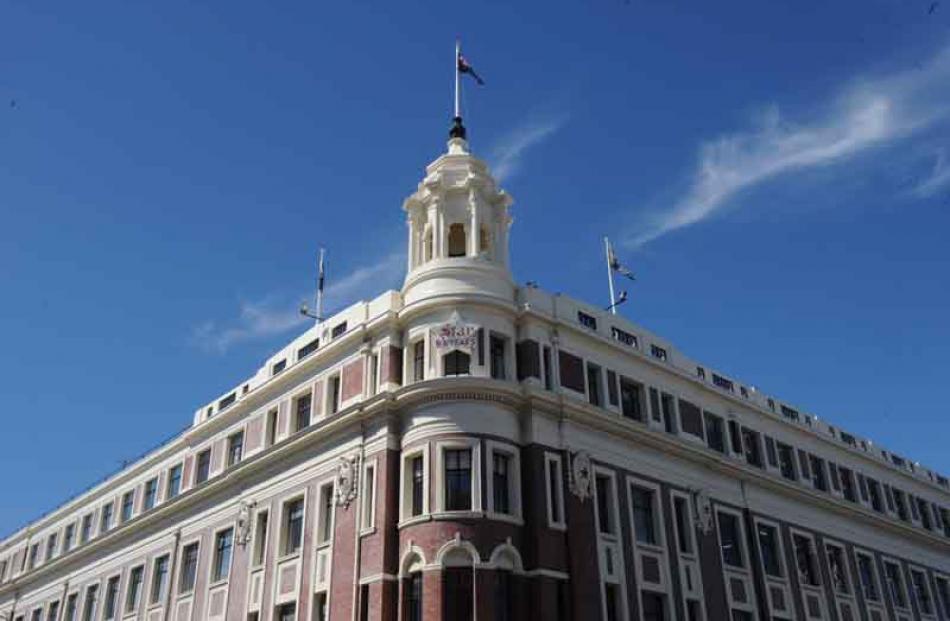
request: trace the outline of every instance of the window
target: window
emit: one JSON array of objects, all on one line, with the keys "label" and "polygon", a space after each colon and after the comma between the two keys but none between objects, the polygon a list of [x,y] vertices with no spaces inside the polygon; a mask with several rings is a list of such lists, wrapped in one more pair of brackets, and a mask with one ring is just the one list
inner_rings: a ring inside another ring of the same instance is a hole
[{"label": "window", "polygon": [[224,410],[229,407],[236,401],[236,393],[232,392],[223,398],[218,402],[218,411]]},{"label": "window", "polygon": [[443,572],[443,619],[454,621],[473,621],[473,567],[447,567]]},{"label": "window", "polygon": [[656,358],[662,361],[667,361],[667,353],[666,349],[660,347],[654,344],[651,344],[651,355]]},{"label": "window", "polygon": [[104,601],[104,620],[116,619],[117,605],[120,576],[114,576],[107,581],[105,598]]},{"label": "window", "polygon": [[643,613],[642,617],[643,621],[665,621],[666,617],[665,608],[665,599],[663,595],[658,593],[643,590],[641,593],[641,598]]},{"label": "window", "polygon": [[111,503],[103,506],[101,511],[100,528],[100,533],[105,533],[111,528],[113,519],[114,505]]},{"label": "window", "polygon": [[78,594],[73,592],[67,599],[66,607],[65,608],[63,621],[75,621],[76,617],[78,601]]},{"label": "window", "polygon": [[714,373],[713,372],[712,377],[713,384],[720,388],[729,392],[734,393],[734,382]]},{"label": "window", "polygon": [[370,597],[369,592],[369,584],[361,584],[359,591],[359,621],[369,621],[369,601]]},{"label": "window", "polygon": [[630,499],[634,525],[634,530],[636,541],[643,544],[658,545],[657,534],[659,528],[657,524],[657,517],[655,509],[655,491],[634,485],[630,485]]},{"label": "window", "polygon": [[137,610],[139,606],[141,594],[141,588],[143,579],[144,567],[139,566],[132,569],[129,575],[129,581],[127,587],[125,613],[131,613]]},{"label": "window", "polygon": [[742,456],[743,452],[743,448],[739,425],[736,420],[729,420],[727,424],[732,453]]},{"label": "window", "polygon": [[30,548],[28,563],[27,568],[31,570],[35,567],[38,559],[39,553],[39,543],[34,543]]},{"label": "window", "polygon": [[719,530],[720,544],[724,564],[740,568],[744,567],[742,548],[740,527],[737,516],[731,513],[719,511],[717,514]]},{"label": "window", "polygon": [[583,326],[592,330],[596,331],[597,327],[597,323],[596,318],[582,311],[578,311],[577,314],[578,322]]},{"label": "window", "polygon": [[512,514],[512,472],[512,456],[497,450],[492,450],[492,488],[493,512],[504,514]]},{"label": "window", "polygon": [[813,542],[809,537],[796,533],[792,535],[792,542],[799,578],[804,584],[812,586],[817,586],[821,585]]},{"label": "window", "polygon": [[98,585],[91,585],[86,590],[86,594],[83,611],[83,621],[94,621],[97,617]]},{"label": "window", "polygon": [[254,566],[260,565],[264,562],[266,554],[269,517],[269,511],[263,511],[257,514],[255,527],[254,544],[252,562]]},{"label": "window", "polygon": [[848,595],[850,594],[850,586],[848,578],[848,571],[845,560],[844,551],[840,546],[832,544],[826,544],[827,557],[832,586],[837,593]]},{"label": "window", "polygon": [[286,359],[283,359],[273,364],[271,371],[273,377],[284,371],[286,367],[287,361]]},{"label": "window", "polygon": [[178,591],[180,595],[190,592],[194,590],[197,572],[199,545],[198,541],[185,546],[182,551],[181,566]]},{"label": "window", "polygon": [[513,612],[514,604],[514,589],[512,583],[512,572],[509,570],[496,571],[496,579],[494,592],[495,610],[494,621],[512,621],[515,617]]},{"label": "window", "polygon": [[[63,553],[69,552],[73,546],[75,534],[75,524],[71,523],[66,526],[64,530],[63,547]],[[3,571],[0,571],[0,580],[3,580]]]},{"label": "window", "polygon": [[634,348],[638,348],[637,337],[634,335],[615,327],[611,327],[611,334],[614,339],[626,345]]},{"label": "window", "polygon": [[158,482],[158,478],[154,478],[146,481],[144,488],[143,505],[143,511],[147,511],[151,509],[155,506],[157,494]]},{"label": "window", "polygon": [[466,254],[466,234],[464,225],[459,223],[449,225],[448,236],[448,257],[452,258],[457,257],[464,257]]},{"label": "window", "polygon": [[856,553],[858,572],[864,597],[867,601],[880,601],[880,595],[878,590],[875,570],[872,557],[867,554],[861,553]]},{"label": "window", "polygon": [[403,582],[405,619],[407,621],[423,621],[422,607],[423,601],[423,584],[421,571],[412,572]]},{"label": "window", "polygon": [[[703,415],[699,407],[692,403],[683,399],[679,399],[678,403],[679,407],[680,421],[682,431],[700,439],[704,439],[704,428]],[[669,407],[672,408],[672,397],[668,396],[670,402]],[[668,397],[664,392],[664,398]]]},{"label": "window", "polygon": [[57,537],[56,532],[48,536],[47,540],[45,562],[52,560],[56,553]]},{"label": "window", "polygon": [[227,466],[230,467],[236,465],[241,461],[243,456],[244,432],[240,430],[240,432],[233,434],[228,438],[227,459]]},{"label": "window", "polygon": [[778,531],[776,527],[767,524],[759,523],[757,527],[758,539],[763,569],[767,575],[779,578],[783,577],[782,565]]},{"label": "window", "polygon": [[299,349],[297,353],[297,357],[298,361],[305,358],[314,352],[319,348],[319,339],[314,339]]},{"label": "window", "polygon": [[425,379],[425,344],[423,340],[419,340],[413,344],[412,352],[413,350],[413,381],[421,381]]},{"label": "window", "polygon": [[150,604],[156,604],[160,602],[164,596],[168,577],[168,571],[169,557],[166,555],[154,559],[153,566],[149,600]]},{"label": "window", "polygon": [[743,426],[741,430],[742,439],[742,443],[747,463],[750,465],[760,468],[764,468],[761,451],[759,433]]},{"label": "window", "polygon": [[601,534],[615,534],[615,520],[613,512],[614,505],[613,486],[613,481],[611,477],[605,474],[597,474],[595,477],[595,487],[598,530]]},{"label": "window", "polygon": [[612,583],[604,583],[604,598],[606,617],[606,621],[617,621],[620,619],[620,615],[618,611],[618,598],[617,585]]},{"label": "window", "polygon": [[876,511],[884,513],[884,509],[881,497],[881,491],[880,484],[875,480],[865,476],[870,501],[872,508]]},{"label": "window", "polygon": [[195,480],[196,485],[204,482],[208,480],[210,474],[211,456],[211,449],[209,448],[199,453],[197,457]]},{"label": "window", "polygon": [[544,369],[543,374],[544,388],[551,391],[552,387],[551,350],[549,346],[543,346],[542,354]]},{"label": "window", "polygon": [[362,482],[363,489],[361,494],[362,510],[362,528],[366,529],[374,527],[375,521],[375,464],[365,466]]},{"label": "window", "polygon": [[443,358],[443,362],[444,376],[451,376],[470,375],[470,370],[471,359],[468,354],[458,350],[454,350],[447,353]]},{"label": "window", "polygon": [[693,553],[693,528],[688,501],[684,496],[673,495],[673,508],[675,520],[675,525],[678,549],[680,553],[687,554]]},{"label": "window", "polygon": [[849,469],[839,466],[838,467],[839,481],[841,490],[844,498],[850,502],[857,502],[854,486],[853,473]]},{"label": "window", "polygon": [[910,569],[912,588],[921,613],[925,615],[933,615],[934,609],[929,587],[926,582],[926,578],[923,572],[919,570]]},{"label": "window", "polygon": [[275,617],[275,621],[295,621],[296,617],[296,603],[289,603],[278,606]]},{"label": "window", "polygon": [[900,568],[895,562],[884,561],[885,578],[892,602],[896,608],[906,608],[908,604],[905,590]]},{"label": "window", "polygon": [[564,518],[562,488],[562,464],[560,456],[550,453],[545,453],[546,475],[547,502],[548,522],[549,526],[564,526]]},{"label": "window", "polygon": [[420,454],[411,458],[410,463],[411,490],[410,515],[415,516],[421,515],[424,511],[425,480],[424,479],[424,456]]},{"label": "window", "polygon": [[933,526],[930,513],[929,507],[926,501],[920,498],[916,498],[915,500],[923,527],[928,530],[933,530]]},{"label": "window", "polygon": [[320,510],[318,525],[317,538],[318,544],[324,544],[331,541],[333,533],[334,488],[332,483],[322,485],[319,492]]},{"label": "window", "polygon": [[299,551],[302,543],[304,504],[303,498],[298,498],[284,504],[283,513],[284,517],[283,536],[284,539],[282,549],[284,555],[292,554]]},{"label": "window", "polygon": [[81,522],[80,539],[80,543],[83,544],[87,542],[91,537],[92,528],[92,524],[93,514],[88,514],[83,517]]},{"label": "window", "polygon": [[724,426],[722,418],[708,412],[704,412],[705,429],[707,445],[712,449],[721,453],[725,453]]},{"label": "window", "polygon": [[369,391],[371,395],[375,395],[378,390],[379,355],[375,353],[371,355],[369,363]]},{"label": "window", "polygon": [[472,484],[472,449],[449,449],[444,451],[445,503],[445,510],[449,511],[472,510],[471,488]]},{"label": "window", "polygon": [[166,500],[176,497],[180,493],[182,476],[182,464],[174,465],[169,471],[166,493]]},{"label": "window", "polygon": [[321,592],[316,595],[314,605],[315,621],[328,621],[327,596],[327,592]]},{"label": "window", "polygon": [[950,617],[950,579],[942,576],[936,576],[935,579],[938,596],[943,606],[945,612]]},{"label": "window", "polygon": [[211,578],[213,582],[221,581],[228,577],[231,561],[233,542],[233,529],[228,529],[218,533],[215,537],[215,544]]},{"label": "window", "polygon": [[345,322],[340,323],[333,327],[331,334],[331,338],[336,338],[346,333],[347,329],[347,322],[343,321]]},{"label": "window", "polygon": [[329,379],[329,414],[335,414],[339,411],[341,404],[341,378],[340,374],[336,374]]},{"label": "window", "polygon": [[506,339],[492,334],[489,338],[490,376],[495,379],[505,379],[507,375],[505,362],[506,354]]},{"label": "window", "polygon": [[794,453],[792,447],[783,443],[777,442],[776,444],[778,455],[780,471],[783,477],[788,480],[794,481],[797,480],[794,462]]},{"label": "window", "polygon": [[625,377],[620,377],[620,397],[622,416],[643,422],[644,418],[643,415],[641,386]]},{"label": "window", "polygon": [[51,603],[48,609],[47,617],[47,621],[59,621],[58,617],[59,609],[60,602],[58,600]]},{"label": "window", "polygon": [[294,432],[299,432],[305,429],[311,424],[312,394],[308,393],[297,397],[294,402],[295,421]]},{"label": "window", "polygon": [[615,372],[607,369],[606,375],[608,402],[612,406],[619,406],[619,399],[617,385],[617,376]]},{"label": "window", "polygon": [[809,455],[809,464],[812,477],[813,486],[818,490],[828,492],[828,484],[824,467],[825,463],[824,460],[814,455]]},{"label": "window", "polygon": [[587,365],[587,383],[588,399],[591,404],[599,407],[603,405],[603,401],[601,391],[601,370],[599,366],[589,363]]},{"label": "window", "polygon": [[132,518],[134,509],[134,491],[130,491],[123,494],[122,500],[120,518],[123,523],[128,521]]}]

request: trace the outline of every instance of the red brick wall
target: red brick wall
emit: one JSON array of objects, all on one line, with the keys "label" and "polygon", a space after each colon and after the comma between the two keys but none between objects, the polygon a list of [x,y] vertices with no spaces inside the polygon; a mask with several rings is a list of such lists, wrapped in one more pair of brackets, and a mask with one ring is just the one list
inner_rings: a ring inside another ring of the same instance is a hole
[{"label": "red brick wall", "polygon": [[355,544],[354,539],[357,526],[356,519],[358,498],[347,507],[336,506],[335,515],[330,592],[330,619],[350,619],[352,615],[353,595],[354,589],[358,588],[354,583]]},{"label": "red brick wall", "polygon": [[363,368],[364,364],[362,356],[360,358],[345,365],[342,371],[342,393],[341,400],[346,401],[361,394],[363,389]]}]

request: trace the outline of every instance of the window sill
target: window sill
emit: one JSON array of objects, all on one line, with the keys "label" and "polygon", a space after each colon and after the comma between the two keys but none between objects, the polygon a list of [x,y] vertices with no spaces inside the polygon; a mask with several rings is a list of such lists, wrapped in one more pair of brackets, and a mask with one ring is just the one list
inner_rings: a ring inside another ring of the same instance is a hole
[{"label": "window sill", "polygon": [[405,519],[401,521],[397,524],[397,528],[401,528],[411,526],[413,525],[430,521],[433,518],[428,514],[424,513],[419,515],[410,517]]},{"label": "window sill", "polygon": [[549,529],[566,532],[567,528],[566,524],[562,522],[553,523],[549,521],[547,525]]},{"label": "window sill", "polygon": [[295,560],[300,557],[300,551],[299,550],[281,555],[277,559],[277,563],[283,563],[288,561]]},{"label": "window sill", "polygon": [[227,584],[229,579],[228,577],[224,577],[217,580],[210,582],[208,586],[208,590]]},{"label": "window sill", "polygon": [[375,526],[365,528],[361,529],[360,534],[359,532],[360,537],[370,536],[375,534],[377,530]]},{"label": "window sill", "polygon": [[332,544],[332,540],[333,539],[325,541],[319,542],[316,544],[316,548],[318,551],[321,550],[330,548]]},{"label": "window sill", "polygon": [[525,521],[519,516],[510,514],[489,512],[484,515],[488,519],[496,521],[504,522],[519,526],[523,526]]},{"label": "window sill", "polygon": [[435,512],[430,515],[433,520],[444,520],[473,519],[482,518],[486,515],[483,511],[464,510],[459,510],[455,511],[449,511]]}]

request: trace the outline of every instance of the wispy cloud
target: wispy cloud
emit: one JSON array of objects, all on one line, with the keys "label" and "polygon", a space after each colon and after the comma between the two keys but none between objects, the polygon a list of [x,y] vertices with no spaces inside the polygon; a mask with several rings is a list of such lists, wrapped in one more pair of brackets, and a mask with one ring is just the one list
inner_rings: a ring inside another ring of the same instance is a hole
[{"label": "wispy cloud", "polygon": [[947,162],[946,149],[940,149],[937,153],[932,171],[928,177],[916,186],[914,193],[923,198],[932,196],[938,191],[946,186],[950,185],[950,162]]},{"label": "wispy cloud", "polygon": [[701,145],[697,168],[687,190],[667,209],[653,213],[624,240],[631,246],[640,246],[670,232],[703,221],[729,205],[731,199],[744,190],[790,171],[831,165],[870,149],[908,136],[947,118],[950,113],[950,47],[946,47],[928,61],[911,70],[855,81],[841,91],[824,109],[824,114],[810,122],[798,123],[787,120],[774,105],[751,129],[723,136]]},{"label": "wispy cloud", "polygon": [[[223,354],[234,345],[279,335],[301,327],[310,320],[300,315],[296,302],[313,297],[311,292],[297,298],[269,295],[258,301],[241,301],[238,317],[222,321],[207,321],[196,327],[191,338],[204,351]],[[359,299],[382,293],[386,288],[398,286],[398,280],[404,273],[406,260],[402,250],[388,254],[373,263],[358,267],[338,279],[333,279],[332,270],[328,269],[328,284],[325,290],[325,298],[330,306],[330,311],[337,308],[341,309]]]},{"label": "wispy cloud", "polygon": [[531,147],[541,142],[559,130],[568,120],[568,115],[558,115],[532,119],[528,122],[512,130],[500,140],[491,151],[490,161],[492,173],[498,181],[504,181],[516,173],[521,166],[524,154]]}]

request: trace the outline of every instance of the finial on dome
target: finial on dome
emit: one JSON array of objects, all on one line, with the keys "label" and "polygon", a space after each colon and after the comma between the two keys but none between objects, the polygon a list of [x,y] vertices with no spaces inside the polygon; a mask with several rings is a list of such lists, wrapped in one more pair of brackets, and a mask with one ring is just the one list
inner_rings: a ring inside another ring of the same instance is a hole
[{"label": "finial on dome", "polygon": [[463,124],[461,116],[456,115],[453,119],[453,124],[450,130],[449,135],[450,139],[459,138],[466,141],[467,134],[466,129]]}]

